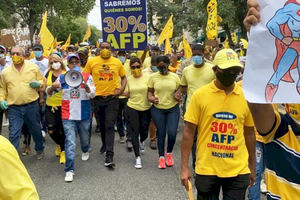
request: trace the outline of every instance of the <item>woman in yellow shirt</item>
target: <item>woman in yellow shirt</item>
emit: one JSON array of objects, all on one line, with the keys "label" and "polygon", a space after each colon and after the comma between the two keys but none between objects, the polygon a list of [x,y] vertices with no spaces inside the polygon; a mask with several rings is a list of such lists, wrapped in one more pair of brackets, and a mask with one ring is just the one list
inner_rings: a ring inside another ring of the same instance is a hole
[{"label": "woman in yellow shirt", "polygon": [[128,124],[127,125],[127,129],[128,133],[132,140],[133,147],[136,158],[135,168],[139,169],[142,168],[142,164],[140,156],[140,144],[141,146],[141,152],[144,153],[144,142],[148,136],[148,131],[149,125],[151,118],[150,109],[152,104],[148,101],[147,97],[149,74],[142,74],[142,64],[139,58],[133,57],[130,61],[130,69],[132,75],[128,76],[127,82],[128,86],[129,98],[127,104],[125,108],[125,113]]},{"label": "woman in yellow shirt", "polygon": [[[51,96],[47,96],[46,101],[46,112],[45,110],[46,119],[48,126],[48,132],[50,136],[54,141],[57,144],[55,154],[56,156],[60,156],[60,163],[63,164],[65,163],[65,137],[64,130],[62,124],[61,111],[62,95],[62,91],[60,91],[55,94]],[[60,75],[65,73],[66,69],[61,58],[56,54],[52,54],[49,58],[49,70],[45,75],[45,77],[47,81],[47,87],[52,86],[52,85]]]},{"label": "woman in yellow shirt", "polygon": [[[166,165],[170,167],[174,165],[174,162],[172,154],[173,149],[176,139],[178,125],[180,114],[178,103],[175,99],[174,96],[175,91],[179,88],[180,81],[179,77],[174,73],[169,72],[168,68],[170,61],[168,57],[164,56],[159,56],[157,60],[159,72],[155,73],[151,75],[148,84],[148,97],[149,101],[153,103],[151,110],[151,114],[155,124],[157,128],[157,139],[159,155],[159,161],[158,168],[162,169],[166,168]],[[168,143],[166,155],[166,160],[165,157],[165,139],[168,132]]]}]

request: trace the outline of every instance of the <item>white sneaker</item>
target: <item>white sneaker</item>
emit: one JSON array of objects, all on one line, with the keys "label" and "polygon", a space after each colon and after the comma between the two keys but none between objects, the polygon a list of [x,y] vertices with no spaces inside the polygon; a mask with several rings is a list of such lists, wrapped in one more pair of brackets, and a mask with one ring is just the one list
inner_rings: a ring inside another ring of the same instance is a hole
[{"label": "white sneaker", "polygon": [[82,157],[81,157],[83,161],[87,161],[89,158],[89,152],[85,152],[87,153],[82,153]]},{"label": "white sneaker", "polygon": [[139,142],[140,151],[143,155],[145,152],[145,142]]},{"label": "white sneaker", "polygon": [[46,137],[46,133],[43,129],[42,131],[42,137],[45,138]]},{"label": "white sneaker", "polygon": [[72,182],[73,181],[73,177],[74,175],[73,171],[68,171],[67,173],[66,171],[65,182]]},{"label": "white sneaker", "polygon": [[140,156],[139,155],[136,159],[135,169],[136,168],[137,169],[141,169],[142,168],[142,164]]}]

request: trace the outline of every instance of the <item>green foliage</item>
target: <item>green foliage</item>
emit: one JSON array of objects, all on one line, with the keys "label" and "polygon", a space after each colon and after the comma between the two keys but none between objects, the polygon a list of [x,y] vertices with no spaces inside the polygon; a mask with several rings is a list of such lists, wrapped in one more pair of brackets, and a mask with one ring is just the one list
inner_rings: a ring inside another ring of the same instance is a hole
[{"label": "green foliage", "polygon": [[[148,19],[150,26],[150,32],[156,34],[160,34],[164,24],[166,23],[170,15],[173,14],[174,16],[173,23],[174,21],[174,37],[182,35],[183,29],[191,32],[194,37],[200,36],[198,34],[199,30],[203,30],[205,35],[205,29],[207,21],[207,13],[206,8],[209,0],[175,0],[171,3],[165,0],[147,0],[148,6]],[[218,14],[223,20],[220,25],[227,33],[235,31],[237,29],[241,30],[242,34],[242,37],[246,37],[246,33],[245,29],[243,25],[243,20],[246,14],[247,10],[246,0],[218,0]],[[160,23],[153,25],[151,21],[155,15],[159,18]]]},{"label": "green foliage", "polygon": [[[66,41],[70,33],[71,33],[71,44],[79,43],[81,42],[88,27],[88,26],[87,22],[85,18],[81,17],[74,19],[63,18],[61,17],[55,16],[53,17],[49,17],[47,25],[48,28],[55,37],[57,37],[57,41]],[[98,30],[95,26],[91,26],[91,32],[92,32],[91,36],[89,40],[92,44],[96,44],[96,42],[101,36],[102,35],[100,30]]]}]

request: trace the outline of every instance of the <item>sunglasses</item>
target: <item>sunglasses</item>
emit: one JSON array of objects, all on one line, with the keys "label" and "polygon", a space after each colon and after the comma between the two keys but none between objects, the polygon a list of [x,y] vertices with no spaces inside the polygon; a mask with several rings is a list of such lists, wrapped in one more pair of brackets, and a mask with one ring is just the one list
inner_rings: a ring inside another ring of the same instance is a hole
[{"label": "sunglasses", "polygon": [[131,66],[130,68],[134,70],[135,69],[140,69],[141,67],[141,65],[136,65],[138,66]]},{"label": "sunglasses", "polygon": [[19,56],[22,55],[18,52],[12,52],[12,55],[16,55]]}]

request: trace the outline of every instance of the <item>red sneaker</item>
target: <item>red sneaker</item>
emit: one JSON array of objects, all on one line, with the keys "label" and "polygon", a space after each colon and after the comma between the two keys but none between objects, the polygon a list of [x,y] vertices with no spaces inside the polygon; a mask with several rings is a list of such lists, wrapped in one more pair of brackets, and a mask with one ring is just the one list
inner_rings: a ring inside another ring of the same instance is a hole
[{"label": "red sneaker", "polygon": [[173,158],[172,153],[167,153],[166,156],[166,164],[168,167],[172,167],[174,165],[174,161]]},{"label": "red sneaker", "polygon": [[166,164],[165,159],[164,157],[160,157],[159,160],[158,168],[161,169],[165,169],[166,168]]}]

